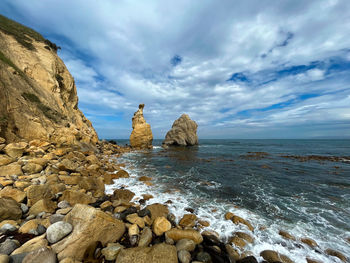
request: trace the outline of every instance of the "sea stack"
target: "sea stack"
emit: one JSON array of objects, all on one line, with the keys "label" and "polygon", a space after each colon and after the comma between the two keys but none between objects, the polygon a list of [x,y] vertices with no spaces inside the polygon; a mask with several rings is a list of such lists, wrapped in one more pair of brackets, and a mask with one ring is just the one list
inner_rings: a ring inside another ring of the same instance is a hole
[{"label": "sea stack", "polygon": [[197,128],[198,126],[196,122],[190,119],[190,117],[186,114],[182,114],[181,117],[174,121],[174,122],[171,129],[166,135],[165,139],[162,144],[165,148],[172,145],[177,146],[175,145],[182,146],[190,146],[197,145],[198,143]]},{"label": "sea stack", "polygon": [[144,104],[140,104],[139,109],[135,112],[133,117],[132,120],[132,126],[133,130],[130,136],[130,143],[133,148],[141,148],[139,149],[151,148],[152,146],[153,137],[150,124],[146,123],[146,122],[144,118],[143,113]]}]

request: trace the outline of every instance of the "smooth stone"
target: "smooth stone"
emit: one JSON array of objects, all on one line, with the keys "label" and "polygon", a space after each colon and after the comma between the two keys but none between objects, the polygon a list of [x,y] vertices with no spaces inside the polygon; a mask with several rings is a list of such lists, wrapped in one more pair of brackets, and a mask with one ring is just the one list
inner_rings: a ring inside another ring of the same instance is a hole
[{"label": "smooth stone", "polygon": [[326,248],[325,253],[328,255],[336,257],[340,259],[341,261],[346,262],[347,262],[347,257],[340,252],[333,249],[327,249]]},{"label": "smooth stone", "polygon": [[203,240],[202,234],[198,232],[198,231],[190,229],[186,230],[172,228],[172,229],[166,232],[166,238],[169,238],[175,241],[177,241],[181,239],[190,239],[194,241],[197,244],[201,243]]},{"label": "smooth stone", "polygon": [[23,260],[22,263],[44,263],[42,262],[49,263],[55,263],[57,262],[57,258],[55,253],[50,249],[45,247],[41,248],[38,248],[40,249],[31,252],[26,255]]},{"label": "smooth stone", "polygon": [[146,247],[151,243],[152,239],[152,232],[150,228],[149,227],[145,227],[142,232],[140,236],[140,239],[138,245],[140,247]]},{"label": "smooth stone", "polygon": [[272,263],[276,262],[289,263],[293,263],[293,261],[286,256],[277,252],[270,250],[265,250],[260,253],[260,254],[267,262]]},{"label": "smooth stone", "polygon": [[63,209],[70,207],[71,207],[69,203],[68,202],[64,200],[65,201],[60,201],[57,206],[58,208]]},{"label": "smooth stone", "polygon": [[37,228],[38,235],[41,235],[45,233],[47,229],[46,228],[46,227],[40,224],[39,224]]},{"label": "smooth stone", "polygon": [[73,228],[71,224],[66,222],[60,221],[61,222],[57,222],[49,226],[46,232],[47,232],[47,239],[51,244],[55,243],[59,241],[72,232]]},{"label": "smooth stone", "polygon": [[196,257],[197,260],[202,262],[205,263],[212,263],[212,259],[209,253],[205,252],[199,252]]},{"label": "smooth stone", "polygon": [[0,263],[9,263],[10,257],[9,256],[4,254],[0,254]]},{"label": "smooth stone", "polygon": [[106,260],[110,261],[114,261],[117,257],[120,252],[120,251],[125,247],[118,243],[109,243],[105,249],[104,247],[101,251],[102,255],[104,256]]},{"label": "smooth stone", "polygon": [[23,214],[26,214],[29,210],[28,206],[26,204],[22,203],[21,202],[20,207],[21,209]]},{"label": "smooth stone", "polygon": [[0,233],[11,232],[16,231],[17,229],[17,227],[11,224],[7,224],[9,223],[5,224],[0,228]]},{"label": "smooth stone", "polygon": [[2,243],[0,245],[0,254],[10,255],[17,247],[18,249],[18,243],[13,240],[7,239]]},{"label": "smooth stone", "polygon": [[51,215],[49,219],[50,223],[53,224],[60,221],[64,221],[63,220],[65,216],[60,214],[53,214],[55,215]]},{"label": "smooth stone", "polygon": [[178,250],[178,258],[181,263],[190,263],[191,261],[191,255],[188,251],[184,250],[180,250],[179,252]]},{"label": "smooth stone", "polygon": [[187,239],[181,239],[176,243],[176,247],[177,251],[184,250],[191,252],[192,251],[196,248],[196,244],[193,240]]}]

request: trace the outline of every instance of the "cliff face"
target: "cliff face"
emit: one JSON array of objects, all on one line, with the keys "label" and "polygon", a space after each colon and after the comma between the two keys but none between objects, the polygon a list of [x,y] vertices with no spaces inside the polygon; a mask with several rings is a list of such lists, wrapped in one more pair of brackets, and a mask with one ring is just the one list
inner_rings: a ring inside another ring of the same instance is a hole
[{"label": "cliff face", "polygon": [[132,147],[137,148],[151,148],[152,146],[153,137],[150,124],[146,123],[145,118],[144,120],[143,112],[144,104],[140,104],[138,109],[134,114],[134,115],[132,119],[132,126],[133,130],[130,136],[130,143]]},{"label": "cliff face", "polygon": [[0,15],[0,137],[4,137],[9,142],[18,141],[22,139],[30,140],[35,139],[41,139],[68,145],[80,143],[94,144],[99,140],[91,123],[78,108],[78,100],[76,87],[73,78],[62,61],[57,55],[57,46],[44,38],[38,33]]}]

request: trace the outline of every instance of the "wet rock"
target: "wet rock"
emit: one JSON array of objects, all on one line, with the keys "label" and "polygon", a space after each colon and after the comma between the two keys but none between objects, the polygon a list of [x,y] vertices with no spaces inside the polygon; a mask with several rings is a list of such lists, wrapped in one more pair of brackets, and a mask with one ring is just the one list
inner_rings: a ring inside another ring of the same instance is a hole
[{"label": "wet rock", "polygon": [[178,258],[181,263],[190,263],[191,261],[191,255],[188,251],[184,250],[180,250],[179,252],[178,250]]},{"label": "wet rock", "polygon": [[241,238],[237,236],[234,236],[229,239],[229,243],[233,244],[237,247],[241,249],[243,249],[247,244],[244,239]]},{"label": "wet rock", "polygon": [[154,233],[158,236],[160,236],[165,232],[171,229],[171,224],[166,218],[162,216],[163,217],[158,217],[154,220],[153,224],[153,228],[152,228]]},{"label": "wet rock", "polygon": [[336,257],[343,261],[343,262],[347,262],[347,257],[343,254],[340,252],[333,249],[326,249],[325,252],[327,255]]},{"label": "wet rock", "polygon": [[66,222],[60,221],[61,222],[57,222],[49,226],[46,232],[47,232],[47,240],[52,244],[53,244],[59,241],[72,232],[73,228],[71,224]]},{"label": "wet rock", "polygon": [[231,218],[235,215],[233,213],[229,212],[228,211],[225,215],[225,219],[227,220],[231,220]]},{"label": "wet rock", "polygon": [[18,158],[22,156],[24,152],[28,145],[28,143],[24,142],[19,142],[17,143],[11,143],[7,145],[4,149],[5,153],[9,156],[13,158]]},{"label": "wet rock", "polygon": [[305,244],[307,244],[309,247],[314,248],[318,246],[317,242],[310,238],[302,238],[301,241],[302,242]]},{"label": "wet rock", "polygon": [[194,227],[196,223],[197,217],[196,215],[192,214],[185,214],[182,218],[179,223],[180,226],[185,227]]},{"label": "wet rock", "polygon": [[53,250],[58,254],[58,259],[60,260],[66,257],[71,257],[79,260],[83,260],[84,253],[91,243],[96,242],[100,242],[103,244],[114,242],[122,237],[125,231],[125,224],[119,220],[115,219],[110,215],[106,213],[89,206],[80,204],[76,204],[69,214],[65,217],[64,221],[70,223],[73,227],[73,231],[70,235],[52,246]]},{"label": "wet rock", "polygon": [[267,262],[272,263],[276,262],[287,263],[293,263],[293,261],[286,256],[277,252],[270,250],[265,250],[260,253],[260,254]]},{"label": "wet rock", "polygon": [[197,129],[198,126],[196,122],[190,119],[190,117],[186,114],[182,114],[181,117],[174,121],[171,130],[167,132],[165,139],[161,144],[165,147],[171,145],[189,146],[198,144]]},{"label": "wet rock", "polygon": [[306,258],[307,263],[323,263],[319,261],[311,258]]},{"label": "wet rock", "polygon": [[240,255],[237,250],[232,247],[231,245],[227,244],[226,243],[225,248],[231,262],[235,262],[240,259]]},{"label": "wet rock", "polygon": [[286,239],[295,241],[296,239],[294,236],[285,231],[281,230],[279,231],[279,235],[285,238]]},{"label": "wet rock", "polygon": [[7,219],[16,220],[20,219],[22,216],[22,211],[19,204],[14,200],[11,198],[0,198],[0,222]]},{"label": "wet rock", "polygon": [[130,176],[128,172],[122,169],[120,170],[115,174],[111,174],[111,178],[114,179],[125,178],[129,178]]},{"label": "wet rock", "polygon": [[211,257],[209,253],[205,252],[199,252],[196,257],[197,260],[202,262],[205,263],[211,263],[213,262]]},{"label": "wet rock", "polygon": [[43,247],[31,252],[25,256],[22,262],[23,263],[44,263],[42,262],[49,263],[56,263],[57,261],[56,255],[51,249],[44,247]]},{"label": "wet rock", "polygon": [[104,256],[106,260],[111,261],[115,261],[115,260],[120,252],[120,251],[125,247],[118,243],[109,243],[105,249],[104,247],[101,251],[102,255]]},{"label": "wet rock", "polygon": [[234,215],[231,219],[234,224],[243,224],[247,226],[250,231],[253,231],[254,229],[252,225],[246,220],[238,216]]},{"label": "wet rock", "polygon": [[156,263],[178,263],[177,252],[175,246],[169,245],[162,243],[155,245],[151,247],[142,247],[130,248],[122,250],[119,254],[116,260],[116,263],[151,263],[149,262]]},{"label": "wet rock", "polygon": [[147,216],[151,216],[151,214],[150,210],[149,210],[145,208],[139,211],[138,212],[138,216],[143,217]]},{"label": "wet rock", "polygon": [[146,122],[144,118],[143,113],[144,104],[140,104],[138,109],[134,114],[134,115],[132,119],[132,126],[133,130],[130,136],[130,143],[131,147],[140,148],[151,148],[152,146],[153,137],[151,129],[151,126],[147,123]]},{"label": "wet rock", "polygon": [[152,239],[152,232],[150,228],[149,227],[145,227],[142,232],[140,236],[139,242],[138,245],[140,247],[146,247],[151,243]]},{"label": "wet rock", "polygon": [[151,218],[152,222],[158,217],[167,217],[168,213],[169,215],[169,210],[167,206],[157,203],[150,205],[146,207],[149,210],[151,214]]},{"label": "wet rock", "polygon": [[253,256],[249,256],[244,258],[243,258],[236,261],[236,263],[258,263],[257,259]]},{"label": "wet rock", "polygon": [[19,243],[14,241],[15,240],[7,239],[2,243],[0,245],[0,254],[3,254],[10,255],[17,247],[18,249]]},{"label": "wet rock", "polygon": [[220,242],[220,235],[216,232],[212,230],[206,230],[201,233],[204,239],[209,241],[210,242],[214,244],[219,244]]},{"label": "wet rock", "polygon": [[196,248],[196,244],[193,240],[187,239],[179,239],[181,240],[177,241],[176,246],[177,251],[184,250],[191,252]]},{"label": "wet rock", "polygon": [[197,244],[201,243],[203,241],[203,237],[202,236],[198,231],[190,229],[188,230],[176,229],[174,228],[166,232],[166,237],[167,237],[175,241],[177,241],[181,239],[188,239],[192,240]]},{"label": "wet rock", "polygon": [[254,242],[254,238],[250,235],[246,233],[242,232],[236,232],[235,235],[236,236],[243,239],[244,240],[248,243],[252,243]]}]

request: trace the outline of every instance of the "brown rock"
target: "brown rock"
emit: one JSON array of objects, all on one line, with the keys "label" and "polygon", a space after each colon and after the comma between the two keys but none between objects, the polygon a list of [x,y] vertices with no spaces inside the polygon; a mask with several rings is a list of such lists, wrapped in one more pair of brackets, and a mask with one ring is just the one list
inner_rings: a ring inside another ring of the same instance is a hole
[{"label": "brown rock", "polygon": [[155,245],[151,247],[142,247],[130,248],[122,250],[119,254],[116,260],[116,263],[155,263],[177,263],[178,261],[177,254],[175,246],[169,245],[164,243],[160,243]]},{"label": "brown rock", "polygon": [[0,157],[0,166],[3,166],[14,162],[15,160],[15,159],[3,154],[1,154]]},{"label": "brown rock", "polygon": [[73,190],[66,190],[62,193],[64,194],[59,198],[59,201],[67,201],[70,205],[74,206],[76,204],[90,204],[96,202],[96,199],[89,195],[79,191]]},{"label": "brown rock", "polygon": [[328,255],[336,257],[340,259],[341,261],[346,262],[347,262],[347,257],[345,255],[338,251],[331,249],[327,249],[326,248],[325,253]]},{"label": "brown rock", "polygon": [[69,185],[75,185],[79,184],[80,181],[82,177],[80,176],[63,175],[60,175],[58,176],[59,180],[60,180],[64,182],[64,184]]},{"label": "brown rock", "polygon": [[152,222],[158,217],[167,217],[168,213],[169,215],[169,210],[167,206],[158,203],[154,203],[156,204],[149,205],[146,207],[151,213],[151,218]]},{"label": "brown rock", "polygon": [[260,253],[260,254],[267,262],[272,263],[276,262],[287,263],[293,263],[293,261],[286,256],[277,252],[270,250],[265,250]]},{"label": "brown rock", "polygon": [[56,211],[57,205],[56,203],[50,200],[44,199],[42,199],[38,201],[29,209],[29,214],[32,215],[36,215],[42,212],[52,213]]},{"label": "brown rock", "polygon": [[142,175],[139,179],[139,181],[150,181],[153,179],[151,177],[143,176]]},{"label": "brown rock", "polygon": [[120,170],[115,174],[111,174],[112,179],[127,178],[129,178],[130,177],[128,172],[124,170]]},{"label": "brown rock", "polygon": [[163,217],[158,217],[154,220],[153,225],[153,232],[158,236],[160,236],[165,232],[171,229],[171,224],[166,218],[162,216]]},{"label": "brown rock", "polygon": [[43,263],[41,262],[50,263],[57,263],[57,261],[55,253],[50,249],[46,247],[42,247],[34,251],[32,251],[25,256],[22,262],[23,263]]},{"label": "brown rock", "polygon": [[247,226],[249,230],[253,231],[254,229],[252,225],[246,220],[238,216],[236,216],[234,215],[231,219],[233,223],[238,224],[243,224]]},{"label": "brown rock", "polygon": [[12,198],[8,198],[4,197],[6,198],[0,198],[0,222],[4,220],[10,219],[11,220],[17,220],[21,218],[22,216],[22,211],[19,204],[14,200]]},{"label": "brown rock", "polygon": [[296,239],[296,238],[287,232],[282,230],[279,231],[279,235],[280,235],[286,239],[292,240],[295,241]]},{"label": "brown rock", "polygon": [[27,195],[27,200],[28,198],[27,204],[29,207],[36,203],[38,201],[42,199],[46,199],[49,200],[53,198],[54,196],[49,186],[47,185],[32,185],[28,187],[26,191]]},{"label": "brown rock", "polygon": [[186,114],[182,114],[181,117],[174,121],[174,122],[171,129],[166,135],[165,139],[162,143],[165,147],[170,145],[174,145],[189,146],[198,144],[197,129],[198,126],[195,121],[191,120],[189,116]]},{"label": "brown rock", "polygon": [[187,230],[177,229],[174,228],[166,232],[166,236],[171,239],[175,241],[177,241],[181,239],[190,239],[194,241],[197,244],[201,243],[203,240],[203,238],[201,234],[197,231],[191,229]]},{"label": "brown rock", "polygon": [[31,158],[33,159],[29,159],[28,162],[28,163],[32,163],[40,165],[43,167],[45,167],[49,161],[48,159],[44,158]]},{"label": "brown rock", "polygon": [[246,233],[242,232],[236,232],[235,235],[236,236],[243,239],[247,242],[249,243],[253,243],[254,242],[254,238],[250,235]]},{"label": "brown rock", "polygon": [[105,190],[105,186],[102,177],[94,177],[91,176],[87,177],[82,177],[78,184],[81,189],[86,189],[84,190],[93,192],[94,196],[97,197],[102,197],[104,194]]},{"label": "brown rock", "polygon": [[323,263],[319,261],[314,259],[310,258],[307,257],[306,259],[307,263]]},{"label": "brown rock", "polygon": [[132,120],[132,126],[133,130],[130,136],[130,141],[131,147],[138,148],[151,148],[152,146],[153,137],[150,125],[146,122],[144,118],[143,113],[144,104],[140,104],[139,107],[138,111],[135,112],[133,117]]},{"label": "brown rock", "polygon": [[151,243],[152,239],[152,232],[150,228],[149,227],[145,227],[142,232],[140,238],[138,245],[140,247],[146,247]]},{"label": "brown rock", "polygon": [[0,176],[4,176],[3,177],[16,175],[18,176],[23,175],[22,168],[21,170],[21,165],[20,165],[16,163],[12,163],[4,166],[0,166]]},{"label": "brown rock", "polygon": [[97,155],[92,155],[94,154],[87,156],[86,159],[87,160],[89,164],[98,164],[99,166],[100,162],[96,156]]},{"label": "brown rock", "polygon": [[22,191],[17,189],[10,186],[8,186],[0,190],[0,198],[2,197],[6,197],[14,199],[16,202],[21,203],[26,197],[26,193],[25,193]]},{"label": "brown rock", "polygon": [[32,163],[28,163],[22,167],[23,172],[27,173],[28,174],[33,174],[41,172],[43,170],[43,166],[39,165],[41,164]]},{"label": "brown rock", "polygon": [[47,235],[45,234],[42,235],[31,239],[25,243],[20,247],[13,251],[11,255],[19,254],[33,251],[42,247],[46,247],[48,244],[48,242],[45,237]]},{"label": "brown rock", "polygon": [[125,226],[123,222],[114,218],[108,214],[87,205],[77,204],[65,218],[64,220],[73,226],[73,232],[67,237],[52,246],[53,249],[57,254],[59,260],[68,257],[78,260],[82,260],[84,256],[84,253],[92,242],[101,242],[104,247],[109,243],[113,243],[121,238],[125,231]]},{"label": "brown rock", "polygon": [[305,244],[306,244],[312,248],[316,247],[318,246],[317,242],[312,239],[308,238],[302,238],[301,241],[302,242]]},{"label": "brown rock", "polygon": [[116,189],[113,194],[112,199],[113,200],[120,200],[124,202],[130,202],[133,197],[136,194],[131,191],[126,189]]},{"label": "brown rock", "polygon": [[129,237],[136,236],[139,234],[139,229],[137,224],[133,224],[129,226],[128,229],[128,233]]},{"label": "brown rock", "polygon": [[211,224],[207,221],[203,220],[198,220],[198,223],[204,227],[209,227],[210,225]]},{"label": "brown rock", "polygon": [[229,212],[228,211],[225,215],[225,219],[227,220],[231,220],[234,215],[233,213]]},{"label": "brown rock", "polygon": [[20,142],[16,143],[11,143],[7,145],[4,149],[5,153],[9,156],[13,158],[18,158],[22,156],[24,152],[28,145],[26,142]]},{"label": "brown rock", "polygon": [[78,168],[78,164],[68,159],[63,159],[58,165],[59,170],[68,171],[74,171]]},{"label": "brown rock", "polygon": [[153,195],[149,194],[142,194],[143,199],[146,201],[147,201],[153,198]]},{"label": "brown rock", "polygon": [[197,217],[196,215],[192,214],[185,214],[182,218],[179,223],[180,226],[185,227],[194,227],[196,223]]},{"label": "brown rock", "polygon": [[229,239],[229,243],[233,244],[237,247],[241,249],[245,247],[247,244],[245,240],[244,239],[237,236],[234,236]]},{"label": "brown rock", "polygon": [[133,224],[137,224],[140,228],[144,228],[145,227],[145,223],[143,219],[136,214],[138,213],[134,213],[129,215],[126,217],[126,220]]},{"label": "brown rock", "polygon": [[237,249],[233,248],[231,245],[227,244],[226,243],[225,248],[227,253],[229,257],[231,262],[235,262],[239,260],[240,258],[241,260],[241,257]]}]

